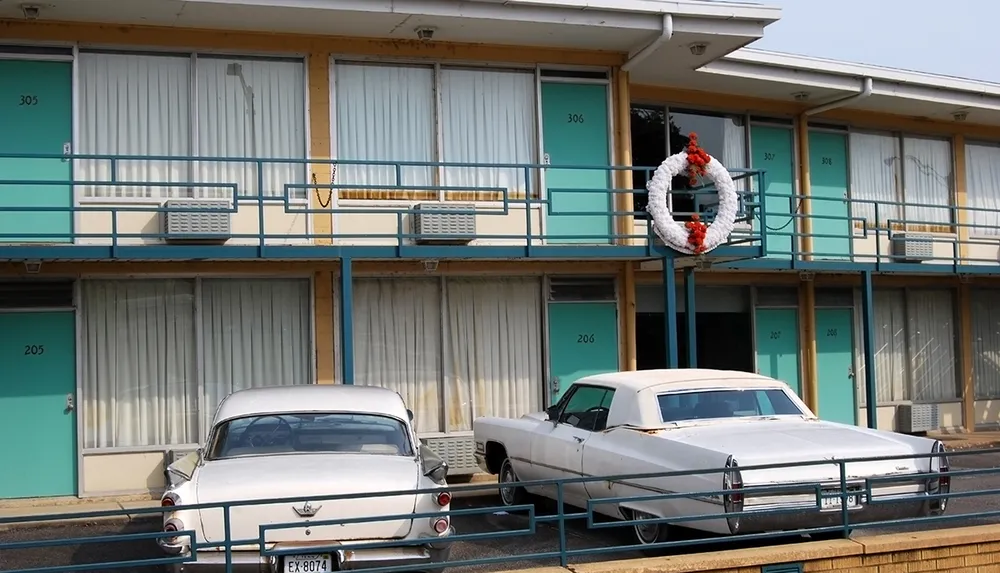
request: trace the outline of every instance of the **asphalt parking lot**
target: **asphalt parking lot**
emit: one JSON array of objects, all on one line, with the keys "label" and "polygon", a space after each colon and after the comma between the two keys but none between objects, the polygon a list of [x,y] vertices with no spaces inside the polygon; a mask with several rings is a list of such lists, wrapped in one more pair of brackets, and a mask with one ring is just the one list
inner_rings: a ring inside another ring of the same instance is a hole
[{"label": "asphalt parking lot", "polygon": [[[143,561],[162,557],[152,540],[74,544],[52,547],[0,551],[0,571],[22,570],[42,567],[107,563],[113,561],[130,561],[134,563],[116,570],[137,573],[161,573],[164,567],[143,565]],[[454,543],[451,561],[495,558],[497,563],[449,568],[449,573],[510,570],[526,567],[559,564],[556,559],[528,560],[524,556],[558,550],[559,531],[557,522],[538,522],[535,533]],[[144,519],[126,523],[79,524],[16,529],[0,532],[0,543],[35,540],[90,537],[157,531],[159,524],[156,520]],[[508,514],[497,508],[474,516],[455,516],[454,525],[460,533],[483,533],[525,530],[530,525],[527,516]],[[625,528],[588,529],[585,521],[567,522],[566,533],[568,546],[571,550],[621,546],[631,543]],[[947,515],[955,516],[979,512],[1000,511],[1000,495],[952,498]],[[862,529],[855,536],[872,535],[889,531],[904,531],[994,523],[1000,522],[1000,518],[966,517],[952,521],[932,523],[915,522],[911,525],[886,529]],[[712,551],[727,548],[794,542],[793,538],[720,543],[712,541],[666,551],[673,554]],[[987,475],[956,477],[953,482],[953,492],[991,490],[1000,491],[1000,473]],[[1000,467],[1000,453],[995,455],[953,458],[953,469]],[[494,495],[454,500],[453,509],[494,508],[500,504]],[[620,551],[608,554],[574,557],[571,562],[581,562],[640,557],[637,552]],[[540,516],[550,512],[551,508],[539,507]],[[95,567],[90,570],[111,571],[106,567]]]}]

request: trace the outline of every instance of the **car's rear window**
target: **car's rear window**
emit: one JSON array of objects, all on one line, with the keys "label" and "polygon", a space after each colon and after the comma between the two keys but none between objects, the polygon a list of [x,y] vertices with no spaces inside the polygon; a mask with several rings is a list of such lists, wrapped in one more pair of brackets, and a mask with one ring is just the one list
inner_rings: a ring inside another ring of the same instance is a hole
[{"label": "car's rear window", "polygon": [[782,389],[728,389],[666,393],[657,395],[662,422],[676,422],[705,419],[792,415],[800,415],[805,414]]},{"label": "car's rear window", "polygon": [[214,432],[209,458],[216,459],[256,455],[304,453],[344,453],[407,456],[414,455],[410,438],[403,423],[391,417],[369,414],[333,413],[288,413],[244,417],[221,423]]}]

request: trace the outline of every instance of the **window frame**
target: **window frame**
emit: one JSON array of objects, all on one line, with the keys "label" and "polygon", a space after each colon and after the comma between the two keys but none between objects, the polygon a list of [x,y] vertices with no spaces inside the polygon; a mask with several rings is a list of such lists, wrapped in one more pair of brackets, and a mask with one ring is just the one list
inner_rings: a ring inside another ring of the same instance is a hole
[{"label": "window frame", "polygon": [[[185,57],[189,59],[189,83],[188,94],[189,100],[187,157],[198,157],[200,144],[197,134],[200,116],[198,106],[198,60],[200,56],[211,59],[254,60],[277,62],[293,62],[300,65],[303,73],[302,99],[303,109],[303,157],[293,159],[301,162],[300,168],[303,184],[309,180],[309,165],[307,161],[311,156],[309,84],[309,68],[307,56],[300,54],[232,53],[228,51],[183,50],[171,49],[160,50],[140,49],[107,49],[98,47],[88,48],[79,48],[73,57],[74,74],[73,81],[74,103],[80,100],[79,58],[81,54],[111,54],[156,57]],[[161,197],[107,197],[85,196],[79,185],[74,185],[74,200],[77,205],[114,203],[119,204],[138,204],[162,203]],[[80,143],[80,119],[85,111],[74,108],[72,139],[74,153],[79,153]],[[288,202],[298,205],[309,205],[310,199],[306,189],[289,191]],[[196,181],[196,161],[187,161],[186,165],[189,181]],[[71,161],[74,174],[81,168],[80,160]],[[189,195],[173,197],[169,199],[190,199]],[[242,202],[257,202],[248,198]],[[307,224],[312,225],[310,217]]]},{"label": "window frame", "polygon": [[[965,215],[963,223],[967,226],[970,238],[995,241],[1000,240],[1000,229],[994,229],[992,233],[985,233],[977,231],[977,227],[972,224],[971,220],[975,211],[968,211],[969,177],[969,162],[968,147],[972,146],[993,148],[1000,154],[1000,141],[980,139],[965,139],[963,153],[965,164],[961,166],[964,170],[965,177],[963,182],[965,187],[967,200],[966,205],[963,206],[965,210]],[[1000,201],[1000,187],[993,190]],[[957,154],[952,153],[955,157],[957,164]]]},{"label": "window frame", "polygon": [[[873,200],[856,198],[853,183],[853,149],[850,135],[854,133],[887,137],[891,137],[894,141],[901,159],[894,168],[895,183],[893,194],[898,205],[892,205],[893,213],[885,219],[906,219],[905,210],[908,203],[906,196],[905,164],[902,160],[905,156],[905,142],[907,138],[946,141],[949,147],[949,158],[952,168],[949,180],[949,192],[948,203],[954,205],[956,199],[957,187],[956,151],[953,139],[947,136],[907,131],[857,127],[848,125],[847,130],[847,151],[849,168],[847,184],[849,215],[852,219],[863,217],[855,212],[855,200],[868,202]],[[949,211],[949,222],[929,225],[899,224],[882,224],[878,221],[870,222],[866,219],[861,221],[854,221],[852,225],[855,237],[864,236],[866,229],[883,230],[898,230],[921,231],[936,233],[956,233],[955,211]],[[937,206],[936,209],[945,209],[945,206]]]},{"label": "window frame", "polygon": [[556,415],[553,421],[558,425],[565,425],[580,430],[593,433],[602,431],[608,427],[599,429],[595,428],[590,430],[567,422],[564,418],[566,414],[566,408],[569,404],[573,396],[581,389],[594,389],[605,392],[599,404],[604,404],[609,397],[608,408],[610,413],[611,400],[612,402],[617,389],[607,386],[594,383],[588,383],[580,384],[574,383],[571,387],[550,410],[554,410]]},{"label": "window frame", "polygon": [[[315,303],[315,277],[311,274],[295,273],[280,277],[264,274],[238,275],[210,273],[196,275],[141,273],[124,278],[100,274],[82,274],[74,285],[74,300],[78,337],[82,336],[80,310],[82,302],[81,282],[88,280],[139,281],[160,280],[176,280],[191,281],[194,285],[193,318],[196,325],[201,321],[203,306],[201,295],[202,280],[245,280],[250,279],[265,280],[270,279],[307,281],[309,313],[308,336],[314,347],[316,342]],[[199,434],[205,436],[200,442],[137,446],[87,447],[85,442],[83,413],[78,414],[76,426],[81,457],[90,455],[157,452],[168,452],[172,450],[196,450],[210,439],[213,429],[199,410],[198,415]],[[197,367],[196,384],[199,395],[199,408],[204,400],[205,386],[204,376],[200,374],[204,363],[204,350],[201,344],[202,334],[197,326],[195,330],[196,342],[194,359]],[[76,377],[76,395],[81,409],[86,407],[87,393],[82,374]],[[312,384],[316,383],[317,369],[316,359],[308,359],[308,373]],[[334,374],[334,382],[339,384],[341,373],[338,367]],[[335,359],[339,360],[340,353],[339,344],[335,344]],[[81,357],[78,343],[77,357],[78,367]]]},{"label": "window frame", "polygon": [[[778,122],[777,125],[786,126],[783,118],[773,118],[755,115],[749,111],[741,112],[706,106],[696,106],[683,104],[673,105],[668,102],[646,98],[632,99],[629,103],[629,109],[630,119],[633,108],[639,108],[653,110],[662,110],[666,118],[663,135],[668,156],[682,150],[673,151],[670,146],[670,114],[674,113],[718,118],[739,117],[743,119],[744,164],[747,165],[742,169],[752,169],[752,152],[751,129],[753,124]],[[746,186],[744,193],[751,194],[761,192],[751,180]],[[736,228],[742,230],[751,229],[751,224],[747,222],[737,222]],[[673,193],[667,195],[668,208],[673,212]],[[636,216],[636,223],[648,224],[648,218],[644,216]]]},{"label": "window frame", "polygon": [[[479,62],[462,60],[446,61],[433,61],[411,58],[366,57],[350,54],[331,54],[328,62],[330,101],[330,143],[331,155],[334,160],[338,157],[340,145],[337,126],[338,96],[336,65],[341,64],[349,65],[432,68],[434,88],[432,118],[434,129],[432,162],[442,163],[444,128],[441,119],[441,70],[460,70],[529,73],[534,77],[534,108],[535,120],[532,149],[534,165],[541,165],[543,161],[544,143],[541,92],[542,82],[563,83],[593,83],[605,85],[607,89],[608,115],[609,166],[614,164],[616,141],[616,122],[611,68],[599,66],[543,65],[520,64],[507,62]],[[416,200],[403,196],[395,196],[409,191],[388,191],[389,198],[367,199],[334,197],[334,205],[361,206],[384,205],[388,206],[411,205]],[[527,197],[544,200],[546,196],[544,172],[540,169],[532,169]],[[433,170],[432,186],[443,185],[445,166],[438,165]],[[431,201],[451,203],[461,200],[447,198],[447,192],[439,188],[436,199],[415,199],[419,201]],[[470,201],[478,205],[503,206],[503,200],[476,200]],[[583,76],[597,73],[605,75],[603,79]],[[337,165],[331,165],[331,172]]]}]

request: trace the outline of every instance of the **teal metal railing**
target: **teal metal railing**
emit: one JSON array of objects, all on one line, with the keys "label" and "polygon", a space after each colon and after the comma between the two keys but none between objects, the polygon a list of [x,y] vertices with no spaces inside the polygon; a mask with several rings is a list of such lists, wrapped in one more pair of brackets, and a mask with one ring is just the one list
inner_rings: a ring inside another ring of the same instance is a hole
[{"label": "teal metal railing", "polygon": [[[1000,449],[826,460],[804,463],[739,466],[742,476],[779,469],[787,476],[795,469],[836,468],[836,479],[726,488],[723,476],[734,468],[574,478],[519,482],[520,486],[544,486],[555,491],[555,508],[543,513],[531,503],[502,507],[489,500],[479,507],[458,507],[473,494],[495,495],[497,483],[453,487],[452,507],[448,512],[456,534],[433,542],[469,549],[489,540],[492,554],[473,558],[468,551],[452,552],[460,557],[438,564],[451,570],[522,561],[566,565],[616,554],[633,555],[636,549],[720,549],[787,540],[804,534],[849,537],[852,531],[889,532],[900,528],[915,529],[994,522],[1000,515],[996,504],[1000,491],[992,477],[1000,472],[996,464]],[[315,528],[320,526],[439,517],[442,512],[414,513],[356,518],[344,517],[314,521],[260,525],[255,538],[234,538],[232,530],[233,511],[248,506],[303,503],[301,498],[280,498],[171,507],[55,514],[0,518],[0,563],[4,572],[45,573],[125,569],[198,562],[212,552],[225,555],[225,571],[232,571],[234,553],[268,559],[306,551],[281,548],[268,541],[268,531]],[[660,518],[611,520],[597,516],[594,508],[603,505],[626,505],[655,500],[718,500],[738,492],[746,499],[792,493],[803,494],[816,503],[739,512],[725,511],[722,503],[707,503],[706,511]],[[613,541],[608,532],[655,523],[679,527],[706,520],[725,520],[736,517],[746,523],[765,518],[770,524],[757,532],[718,536],[689,536],[647,545]],[[613,484],[641,484],[691,475],[712,476],[721,484],[718,489],[590,499],[582,509],[567,505],[566,489],[588,483]],[[222,510],[224,539],[213,543],[200,538],[194,529],[163,532],[161,519],[145,519],[180,510]],[[126,516],[143,529],[133,533],[55,538],[44,526],[74,520],[97,520]],[[862,478],[849,470],[857,464],[922,459],[945,456],[942,471]],[[346,545],[310,539],[308,554],[426,545],[429,539],[358,542]],[[47,561],[45,552],[60,547],[104,546],[107,559],[70,559],[69,563]],[[310,497],[312,503],[438,493],[433,489]],[[879,486],[888,484],[923,484],[923,491],[906,501],[878,491]],[[168,538],[186,539],[193,551],[175,555],[162,555],[154,540]],[[414,568],[410,565],[367,569],[373,573],[393,573]],[[497,523],[491,528],[485,516],[514,516],[515,522]],[[945,513],[927,512],[928,504],[946,503]],[[796,527],[812,515],[812,526]],[[31,530],[18,527],[30,521]],[[124,559],[120,555],[145,556]],[[946,490],[943,477],[951,482]],[[823,500],[840,500],[827,505]]]},{"label": "teal metal railing", "polygon": [[[473,236],[456,236],[455,240],[476,239],[473,246],[450,245],[447,251],[460,255],[465,248],[482,256],[487,247],[508,246],[497,255],[511,254],[536,255],[535,248],[572,245],[577,257],[654,257],[670,254],[651,240],[651,229],[623,224],[628,220],[645,218],[646,212],[621,207],[619,197],[646,193],[613,185],[620,173],[649,171],[642,167],[518,164],[500,164],[262,158],[150,156],[86,154],[76,155],[0,154],[0,244],[66,243],[110,246],[115,257],[119,248],[162,246],[171,237],[159,227],[158,220],[168,214],[205,213],[200,207],[165,205],[167,199],[218,199],[227,203],[213,212],[228,214],[233,227],[225,247],[256,246],[258,258],[271,246],[298,247],[329,243],[353,251],[354,257],[405,256],[404,249],[426,258],[428,249],[411,250],[422,237],[413,231],[411,219],[420,212],[415,203],[437,203],[439,215],[475,215],[478,228]],[[764,176],[761,171],[733,170],[733,177],[749,189]],[[747,233],[734,238],[730,245],[760,250],[760,240]],[[199,245],[203,259],[227,255],[216,245]],[[759,206],[749,193],[742,197],[744,220]],[[33,161],[32,177],[13,177]],[[319,219],[331,222],[332,231],[319,228]],[[746,257],[755,254],[746,248],[740,254]],[[322,182],[332,173],[331,183]]]}]

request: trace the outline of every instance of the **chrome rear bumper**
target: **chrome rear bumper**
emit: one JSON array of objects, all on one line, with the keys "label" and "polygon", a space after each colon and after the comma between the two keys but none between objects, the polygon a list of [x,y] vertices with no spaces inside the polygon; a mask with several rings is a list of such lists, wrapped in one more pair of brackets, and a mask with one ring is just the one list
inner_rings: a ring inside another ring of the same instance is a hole
[{"label": "chrome rear bumper", "polygon": [[[440,571],[447,566],[451,544],[439,542],[454,534],[454,527],[447,534],[437,538],[428,538],[428,545],[361,549],[352,549],[348,546],[334,551],[335,571],[356,571],[373,568],[404,566],[413,570],[431,573]],[[188,562],[172,565],[173,573],[213,573],[226,571],[227,559],[225,552],[216,550],[195,552],[193,556],[187,547],[174,546],[158,540],[161,549],[171,556],[190,558]],[[258,551],[231,551],[232,573],[283,573],[283,558],[279,556],[264,556]],[[307,547],[302,547],[302,554],[317,553]]]}]

